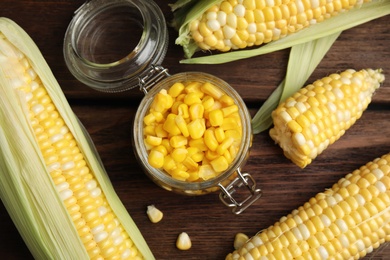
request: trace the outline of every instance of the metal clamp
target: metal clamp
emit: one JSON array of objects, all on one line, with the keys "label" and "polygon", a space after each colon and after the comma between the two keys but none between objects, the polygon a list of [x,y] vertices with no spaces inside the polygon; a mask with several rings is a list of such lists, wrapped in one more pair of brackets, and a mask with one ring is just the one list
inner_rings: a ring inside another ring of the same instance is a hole
[{"label": "metal clamp", "polygon": [[[232,208],[232,212],[237,215],[241,213],[251,205],[258,199],[262,196],[262,190],[256,188],[256,182],[249,173],[241,173],[241,171],[238,167],[237,172],[238,176],[225,188],[220,182],[218,185],[220,187],[221,191],[219,195],[220,200],[227,206]],[[250,194],[244,198],[241,202],[238,202],[233,196],[234,193],[238,192],[238,190],[243,188],[246,187]]]},{"label": "metal clamp", "polygon": [[139,78],[138,76],[140,90],[142,90],[146,96],[149,89],[163,78],[170,76],[167,69],[161,66],[158,66],[152,65],[150,69],[151,70],[147,70],[140,74]]}]

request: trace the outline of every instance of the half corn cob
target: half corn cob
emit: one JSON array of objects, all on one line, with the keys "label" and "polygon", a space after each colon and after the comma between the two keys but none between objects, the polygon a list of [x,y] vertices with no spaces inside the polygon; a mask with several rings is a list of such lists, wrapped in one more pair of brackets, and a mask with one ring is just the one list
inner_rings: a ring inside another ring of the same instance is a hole
[{"label": "half corn cob", "polygon": [[384,80],[384,75],[378,70],[367,69],[362,71],[347,70],[339,74],[332,74],[319,80],[301,89],[278,106],[272,113],[274,126],[270,131],[270,135],[275,142],[279,144],[284,151],[285,156],[293,161],[299,167],[304,168],[330,145],[340,138],[362,115],[363,111],[367,108],[375,91]]},{"label": "half corn cob", "polygon": [[154,259],[152,254],[138,229],[117,196],[89,138],[70,108],[58,84],[37,47],[29,36],[11,20],[0,17],[0,196],[12,219],[35,259]]},{"label": "half corn cob", "polygon": [[386,241],[390,241],[390,153],[370,162],[342,178],[330,189],[318,194],[303,205],[278,221],[273,225],[255,235],[240,248],[227,256],[226,260],[257,259],[279,260],[288,259],[357,259],[371,252]]},{"label": "half corn cob", "polygon": [[[179,24],[188,26],[188,29],[180,28],[179,35],[176,42],[184,46],[189,41],[193,42],[202,50],[217,50],[223,52],[255,46],[274,41],[296,32],[356,7],[360,6],[365,2],[369,2],[369,0],[331,0],[327,1],[323,0],[289,0],[285,1],[277,0],[217,0],[215,1],[198,1],[194,5],[193,1],[188,1],[182,7],[181,13],[187,13],[187,17],[182,21],[177,18]],[[195,13],[200,16],[191,18]],[[185,30],[188,35],[182,35]],[[179,12],[179,17],[184,15]],[[201,14],[199,10],[203,10]]]}]

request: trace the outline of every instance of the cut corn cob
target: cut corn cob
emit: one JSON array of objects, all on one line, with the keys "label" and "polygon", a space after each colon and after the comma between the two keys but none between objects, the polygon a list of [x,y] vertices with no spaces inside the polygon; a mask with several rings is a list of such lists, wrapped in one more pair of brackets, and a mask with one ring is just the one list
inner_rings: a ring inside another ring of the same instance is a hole
[{"label": "cut corn cob", "polygon": [[35,259],[154,259],[152,254],[138,229],[117,196],[89,138],[70,108],[58,84],[37,47],[29,36],[10,19],[0,18],[0,154],[0,196],[11,217]]},{"label": "cut corn cob", "polygon": [[270,131],[270,135],[275,142],[278,143],[283,150],[286,157],[290,159],[299,167],[304,168],[330,145],[340,138],[362,115],[363,111],[367,108],[375,91],[384,80],[384,75],[378,70],[367,69],[362,71],[347,70],[339,74],[333,74],[316,81],[295,93],[293,96],[288,98],[273,111],[272,115],[274,126]]},{"label": "cut corn cob", "polygon": [[226,260],[257,259],[279,260],[288,259],[357,259],[371,252],[385,242],[390,240],[390,153],[370,162],[342,178],[329,189],[316,195],[302,206],[283,217],[273,225],[255,235],[240,248],[227,256]]}]

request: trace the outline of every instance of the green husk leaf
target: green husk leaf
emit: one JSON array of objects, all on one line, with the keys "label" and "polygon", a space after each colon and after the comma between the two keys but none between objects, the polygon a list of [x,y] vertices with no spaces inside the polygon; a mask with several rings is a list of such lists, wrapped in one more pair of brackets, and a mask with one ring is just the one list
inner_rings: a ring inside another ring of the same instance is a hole
[{"label": "green husk leaf", "polygon": [[297,91],[303,86],[317,66],[331,47],[341,33],[340,31],[331,35],[308,42],[296,45],[291,48],[287,70],[285,78],[274,91],[257,112],[252,119],[252,126],[254,134],[257,134],[266,130],[272,125],[272,119],[271,114],[274,109],[282,102]]},{"label": "green husk leaf", "polygon": [[192,41],[190,35],[189,36],[190,30],[189,25],[191,21],[202,15],[205,11],[214,5],[222,1],[223,0],[179,0],[171,7],[174,11],[174,18],[170,25],[178,30],[178,36],[175,41],[175,43],[182,46],[186,57],[191,57],[196,51],[200,50],[198,46]]},{"label": "green husk leaf", "polygon": [[339,32],[343,31],[378,18],[390,14],[390,1],[386,0],[374,0],[371,2],[365,3],[348,11],[316,24],[278,40],[253,49],[246,49],[217,54],[209,55],[195,58],[191,58],[194,53],[188,52],[196,49],[189,46],[192,44],[188,35],[189,30],[188,27],[189,22],[199,16],[198,12],[192,12],[188,13],[185,24],[180,29],[178,39],[185,39],[185,41],[177,40],[176,44],[182,44],[185,50],[185,54],[188,59],[181,60],[180,63],[193,64],[220,64],[248,58],[288,48],[298,44],[300,44],[321,38]]},{"label": "green husk leaf", "polygon": [[[33,130],[28,120],[28,114],[24,100],[25,96],[13,89],[12,84],[7,76],[8,66],[0,66],[0,196],[10,216],[33,256],[37,259],[88,259],[89,257],[80,239],[76,229],[60,197],[47,169]],[[76,140],[87,164],[93,172],[112,209],[139,250],[146,259],[155,259],[137,227],[112,187],[112,185],[89,136],[70,107],[62,90],[37,46],[25,31],[10,19],[0,17],[0,31],[12,45],[25,56],[41,80],[58,111]],[[0,47],[0,63],[10,53]]]}]

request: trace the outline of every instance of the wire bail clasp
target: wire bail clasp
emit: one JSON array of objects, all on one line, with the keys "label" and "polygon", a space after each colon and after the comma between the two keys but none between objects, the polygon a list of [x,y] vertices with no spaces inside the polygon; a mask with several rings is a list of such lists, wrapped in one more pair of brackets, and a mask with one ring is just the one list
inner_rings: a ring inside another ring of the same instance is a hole
[{"label": "wire bail clasp", "polygon": [[162,79],[166,77],[170,76],[167,69],[162,66],[158,65],[159,66],[152,65],[150,69],[145,71],[138,76],[140,90],[146,95],[148,92],[148,90]]},{"label": "wire bail clasp", "polygon": [[[238,176],[225,188],[220,182],[218,185],[220,187],[221,191],[219,195],[220,200],[227,206],[232,208],[232,212],[237,215],[241,213],[251,205],[262,196],[262,192],[260,188],[256,188],[256,182],[249,173],[241,173],[240,167],[237,171]],[[238,190],[246,187],[250,194],[244,198],[241,202],[237,201],[233,196]]]}]

